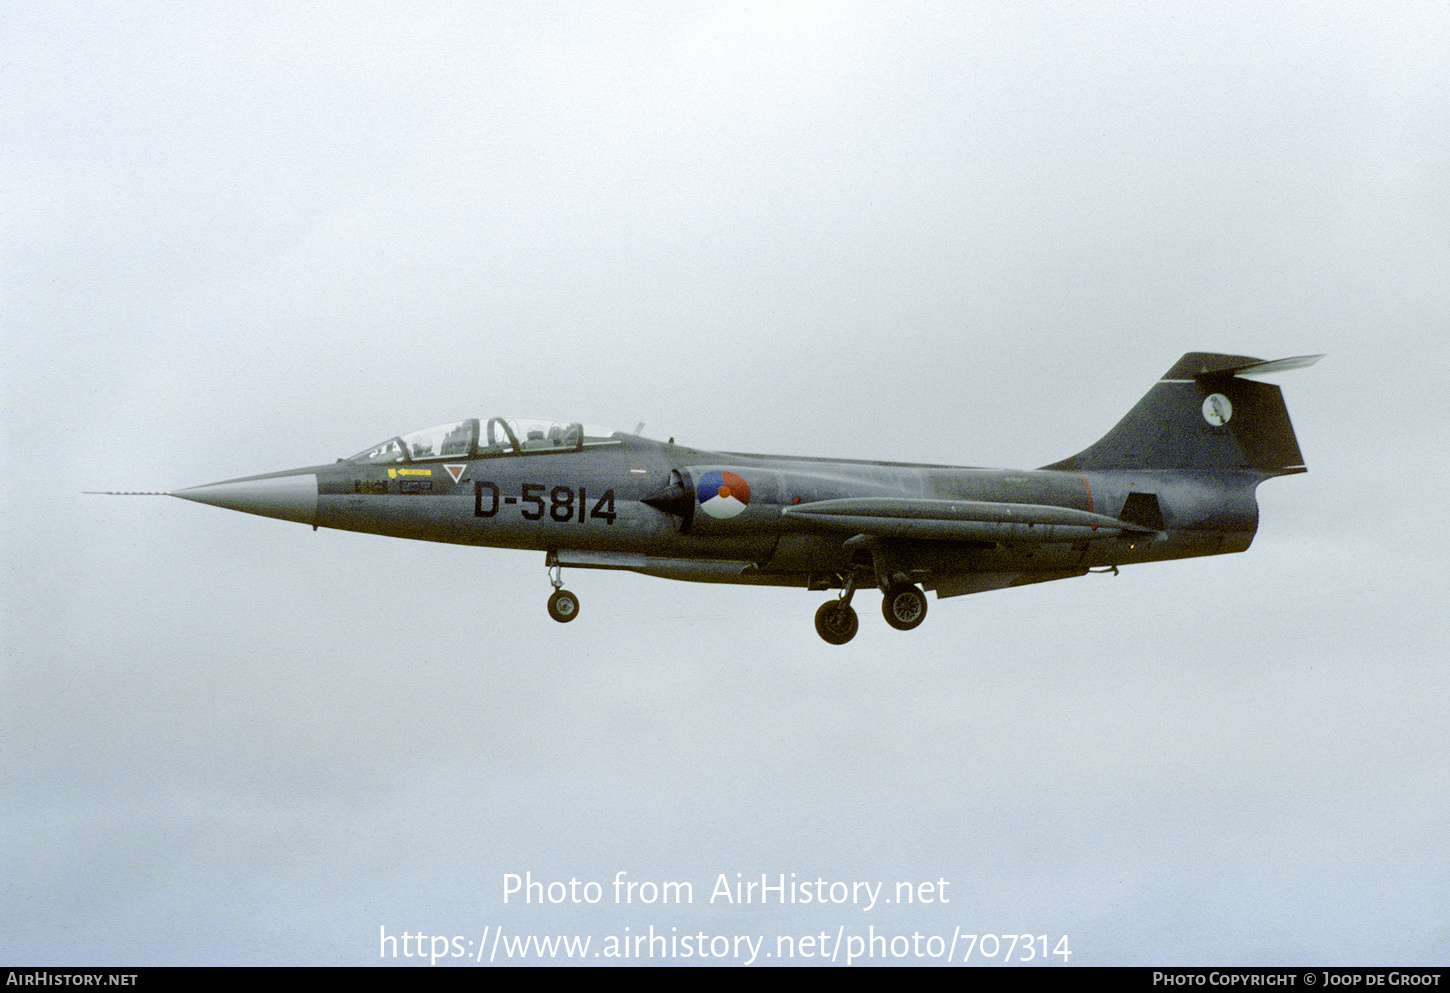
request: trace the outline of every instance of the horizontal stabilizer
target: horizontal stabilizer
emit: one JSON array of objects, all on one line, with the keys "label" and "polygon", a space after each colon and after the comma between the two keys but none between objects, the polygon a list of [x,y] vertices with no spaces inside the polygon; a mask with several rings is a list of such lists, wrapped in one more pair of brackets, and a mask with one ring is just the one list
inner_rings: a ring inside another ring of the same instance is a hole
[{"label": "horizontal stabilizer", "polygon": [[1185,381],[1210,376],[1256,376],[1313,366],[1324,354],[1300,356],[1268,361],[1250,357],[1226,355],[1211,353],[1187,353],[1161,378],[1165,381]]},{"label": "horizontal stabilizer", "polygon": [[1112,538],[1124,533],[1153,534],[1150,529],[1103,515],[1057,506],[975,501],[890,498],[846,498],[785,507],[782,514],[794,521],[829,529],[876,536],[958,541],[1017,542],[1079,541]]},{"label": "horizontal stabilizer", "polygon": [[1243,368],[1233,370],[1233,374],[1237,376],[1254,376],[1308,367],[1313,365],[1325,355],[1319,354],[1294,357],[1264,362]]}]

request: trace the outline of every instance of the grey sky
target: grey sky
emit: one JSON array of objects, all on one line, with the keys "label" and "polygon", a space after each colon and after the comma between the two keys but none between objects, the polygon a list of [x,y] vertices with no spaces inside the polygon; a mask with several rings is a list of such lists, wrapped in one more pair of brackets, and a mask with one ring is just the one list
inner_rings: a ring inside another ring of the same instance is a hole
[{"label": "grey sky", "polygon": [[[145,3],[12,6],[3,17],[4,757],[0,959],[44,963],[374,963],[379,929],[477,937],[485,926],[600,935],[658,927],[772,935],[839,927],[1070,935],[1074,963],[1444,963],[1450,960],[1450,768],[1445,545],[1436,528],[1449,457],[1442,372],[1450,358],[1450,19],[1442,5],[719,5],[236,5],[223,10]],[[81,497],[82,489],[169,489],[345,457],[388,435],[467,415],[564,416],[712,448],[977,465],[1043,465],[1090,444],[1188,350],[1330,357],[1280,381],[1311,472],[1262,486],[1260,535],[1247,553],[938,602],[918,632],[894,633],[865,609],[860,636],[841,650],[821,644],[809,622],[821,595],[572,572],[584,610],[568,627],[547,620],[542,557],[322,531],[170,500]],[[950,879],[953,904],[876,910],[724,908],[704,901],[719,872],[842,879]],[[689,879],[697,902],[685,908],[520,908],[500,903],[504,872],[552,879]]]}]

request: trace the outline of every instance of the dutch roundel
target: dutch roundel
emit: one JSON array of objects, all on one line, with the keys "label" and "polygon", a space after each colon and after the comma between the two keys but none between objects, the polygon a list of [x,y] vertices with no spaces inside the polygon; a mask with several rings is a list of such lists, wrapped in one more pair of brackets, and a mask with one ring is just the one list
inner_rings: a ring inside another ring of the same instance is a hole
[{"label": "dutch roundel", "polygon": [[697,497],[701,507],[712,517],[723,519],[733,518],[746,509],[750,500],[750,489],[745,480],[737,474],[728,471],[712,470],[701,477],[697,487]]}]

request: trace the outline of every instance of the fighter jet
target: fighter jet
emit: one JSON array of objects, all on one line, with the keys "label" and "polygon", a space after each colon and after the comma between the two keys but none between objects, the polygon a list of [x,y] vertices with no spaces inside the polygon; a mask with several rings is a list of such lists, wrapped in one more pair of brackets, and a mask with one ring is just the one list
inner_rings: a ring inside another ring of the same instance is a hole
[{"label": "fighter jet", "polygon": [[668,579],[841,591],[816,610],[815,629],[828,644],[845,645],[859,630],[852,598],[866,586],[880,589],[886,624],[905,632],[923,623],[931,591],[944,598],[1073,577],[1139,563],[1245,551],[1257,531],[1256,487],[1269,478],[1307,471],[1278,387],[1244,378],[1312,365],[1321,355],[1270,361],[1224,354],[1188,353],[1102,439],[1076,455],[1031,471],[706,451],[570,421],[495,417],[469,418],[392,437],[336,463],[270,473],[171,492],[174,497],[308,525],[438,542],[542,551],[552,587],[547,609],[554,621],[570,622],[579,615],[579,599],[563,587],[563,567],[630,571]]}]

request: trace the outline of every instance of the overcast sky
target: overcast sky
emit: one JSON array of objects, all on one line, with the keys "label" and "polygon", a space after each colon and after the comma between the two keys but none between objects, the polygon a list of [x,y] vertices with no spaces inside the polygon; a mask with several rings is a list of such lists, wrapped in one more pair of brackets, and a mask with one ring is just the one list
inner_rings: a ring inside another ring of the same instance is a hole
[{"label": "overcast sky", "polygon": [[[1073,964],[1450,963],[1450,630],[1444,517],[1450,341],[1450,20],[1443,4],[1264,4],[426,4],[11,4],[0,18],[3,73],[3,825],[0,960],[38,964],[377,963],[381,929],[483,941],[495,934],[613,934],[802,935],[1066,934]],[[342,534],[168,499],[83,496],[81,490],[166,490],[345,457],[395,433],[468,416],[562,416],[709,448],[990,466],[1043,466],[1104,434],[1184,351],[1329,356],[1281,383],[1310,472],[1262,486],[1260,534],[1249,552],[936,602],[918,631],[893,632],[866,596],[855,641],[828,647],[811,627],[823,593],[678,584],[620,573],[565,572],[583,606],[574,624],[549,621],[543,555]],[[949,903],[744,907],[708,899],[720,875],[852,882],[947,881]],[[503,903],[505,874],[604,884],[597,905]],[[611,880],[691,881],[692,905],[615,906]]]}]

